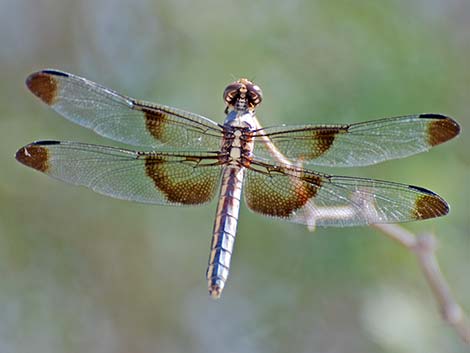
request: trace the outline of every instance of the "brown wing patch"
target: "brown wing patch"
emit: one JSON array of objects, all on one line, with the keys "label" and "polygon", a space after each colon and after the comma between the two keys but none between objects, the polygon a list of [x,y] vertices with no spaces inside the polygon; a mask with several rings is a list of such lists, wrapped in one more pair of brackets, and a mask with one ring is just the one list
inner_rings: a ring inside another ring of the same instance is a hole
[{"label": "brown wing patch", "polygon": [[189,205],[201,204],[210,201],[213,195],[214,181],[210,178],[203,176],[199,176],[195,178],[176,176],[172,173],[171,163],[168,163],[164,158],[157,156],[146,156],[145,163],[146,174],[154,181],[155,187],[161,191],[165,195],[167,200],[174,203]]},{"label": "brown wing patch", "polygon": [[[413,219],[420,220],[438,217],[445,215],[449,212],[449,207],[447,203],[441,198],[437,195],[433,194],[426,195],[419,195],[415,203],[415,208],[413,212]],[[424,189],[413,187],[419,190],[424,190]]]},{"label": "brown wing patch", "polygon": [[261,213],[270,216],[285,218],[289,217],[297,210],[303,207],[309,200],[315,196],[321,187],[322,181],[318,176],[312,175],[303,175],[300,177],[285,175],[282,173],[273,173],[274,177],[270,177],[269,174],[253,176],[251,180],[245,184],[245,198],[248,205],[253,211]]},{"label": "brown wing patch", "polygon": [[23,147],[17,151],[16,155],[16,159],[21,163],[27,166],[42,172],[47,172],[49,168],[49,161],[48,148],[41,146],[32,144],[27,146]]},{"label": "brown wing patch", "polygon": [[156,140],[162,140],[164,132],[165,123],[166,117],[165,113],[159,111],[146,108],[142,108],[142,110],[145,115],[145,121],[147,129]]},{"label": "brown wing patch", "polygon": [[26,84],[30,91],[44,102],[49,105],[53,105],[56,101],[58,88],[58,82],[56,78],[52,75],[47,73],[42,72],[38,72],[30,75],[26,80]]},{"label": "brown wing patch", "polygon": [[438,119],[430,122],[427,133],[428,133],[428,143],[433,146],[443,143],[449,140],[458,135],[460,131],[460,127],[458,123],[454,120],[448,117],[443,116],[436,114],[423,114],[419,117],[423,118]]},{"label": "brown wing patch", "polygon": [[333,128],[326,129],[321,129],[314,132],[313,140],[315,141],[315,148],[307,155],[303,158],[310,159],[316,158],[325,153],[329,150],[333,143],[337,134],[341,132],[345,132],[345,129]]},{"label": "brown wing patch", "polygon": [[297,140],[305,140],[303,147],[304,151],[295,153],[297,154],[295,158],[301,160],[309,160],[317,158],[326,153],[332,146],[338,134],[347,133],[349,127],[347,125],[343,126],[320,127],[305,131],[301,130],[288,132],[291,136],[286,139],[283,132],[278,133],[276,132],[266,135],[271,138],[275,146],[279,146],[291,139],[294,143]]}]

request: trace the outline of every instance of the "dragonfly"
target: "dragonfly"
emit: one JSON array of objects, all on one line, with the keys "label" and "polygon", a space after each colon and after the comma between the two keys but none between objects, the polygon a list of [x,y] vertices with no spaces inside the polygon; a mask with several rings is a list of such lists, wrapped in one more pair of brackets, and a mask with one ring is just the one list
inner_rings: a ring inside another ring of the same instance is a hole
[{"label": "dragonfly", "polygon": [[256,109],[263,100],[263,93],[258,85],[244,78],[229,84],[224,90],[225,120],[222,125],[203,116],[165,105],[133,99],[81,77],[58,70],[48,69],[30,74],[25,83],[35,96],[67,119],[104,137],[129,145],[140,147],[139,151],[84,143],[50,140],[33,142],[17,150],[16,158],[20,163],[60,180],[89,188],[98,193],[121,199],[159,205],[203,205],[214,199],[219,188],[219,194],[206,275],[210,296],[219,298],[227,281],[236,234],[242,191],[248,208],[259,214],[305,225],[312,230],[317,226],[355,226],[379,223],[394,223],[428,219],[445,215],[450,211],[447,202],[437,194],[422,187],[365,178],[331,175],[312,170],[311,166],[346,167],[367,166],[388,160],[406,157],[428,150],[457,136],[460,130],[459,124],[450,117],[433,113],[416,114],[343,125],[304,125],[261,127],[256,115]]}]

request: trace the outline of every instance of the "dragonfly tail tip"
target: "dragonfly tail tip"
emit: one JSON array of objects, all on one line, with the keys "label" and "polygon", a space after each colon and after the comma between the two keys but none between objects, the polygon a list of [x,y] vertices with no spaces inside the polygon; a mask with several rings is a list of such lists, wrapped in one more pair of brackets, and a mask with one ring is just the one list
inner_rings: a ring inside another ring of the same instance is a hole
[{"label": "dragonfly tail tip", "polygon": [[222,293],[223,287],[220,286],[216,284],[213,285],[209,287],[209,292],[210,296],[214,299],[219,299]]}]

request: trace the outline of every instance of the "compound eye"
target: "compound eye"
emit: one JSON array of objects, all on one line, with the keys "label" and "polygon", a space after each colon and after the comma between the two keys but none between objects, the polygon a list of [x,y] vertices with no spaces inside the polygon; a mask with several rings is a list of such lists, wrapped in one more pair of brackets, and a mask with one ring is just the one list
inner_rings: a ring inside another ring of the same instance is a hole
[{"label": "compound eye", "polygon": [[249,84],[251,85],[247,85],[248,90],[248,94],[250,98],[251,103],[255,106],[259,105],[263,99],[263,95],[262,91],[260,87],[254,84]]},{"label": "compound eye", "polygon": [[224,101],[228,104],[232,104],[233,101],[236,96],[239,92],[239,91],[244,85],[238,82],[234,82],[227,86],[224,91],[223,96]]}]

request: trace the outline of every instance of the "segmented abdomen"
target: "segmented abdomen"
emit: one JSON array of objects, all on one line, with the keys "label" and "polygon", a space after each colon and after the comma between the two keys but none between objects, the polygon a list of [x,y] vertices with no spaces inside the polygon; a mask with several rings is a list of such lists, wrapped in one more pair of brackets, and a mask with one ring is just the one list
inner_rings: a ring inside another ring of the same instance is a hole
[{"label": "segmented abdomen", "polygon": [[245,168],[239,166],[227,165],[222,172],[222,182],[220,194],[214,226],[207,276],[209,291],[210,295],[215,298],[221,297],[220,296],[228,276],[231,258],[235,240],[241,196],[242,185]]}]

